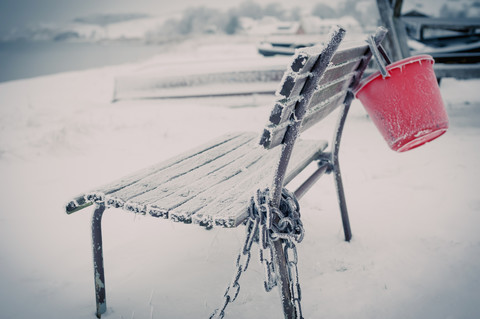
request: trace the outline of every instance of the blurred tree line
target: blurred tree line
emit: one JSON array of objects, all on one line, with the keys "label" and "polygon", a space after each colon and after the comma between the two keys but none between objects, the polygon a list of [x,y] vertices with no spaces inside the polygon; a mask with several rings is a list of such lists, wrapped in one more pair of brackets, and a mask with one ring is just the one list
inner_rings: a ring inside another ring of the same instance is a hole
[{"label": "blurred tree line", "polygon": [[[304,8],[297,6],[287,9],[282,6],[282,4],[273,2],[263,6],[251,0],[247,0],[230,9],[225,12],[217,9],[202,6],[189,8],[182,12],[181,17],[168,19],[160,28],[153,33],[147,35],[147,38],[156,38],[163,36],[172,36],[209,33],[224,33],[229,35],[238,33],[241,29],[241,18],[249,18],[253,20],[259,20],[267,16],[276,18],[281,21],[300,21],[302,16],[309,15],[316,16],[323,19],[330,19],[337,18],[349,15],[358,19],[361,25],[377,23],[377,16],[374,0],[359,1],[357,0],[344,0],[335,4],[335,7],[324,3],[319,2],[311,8]],[[371,3],[372,5],[365,9],[365,3]]]}]

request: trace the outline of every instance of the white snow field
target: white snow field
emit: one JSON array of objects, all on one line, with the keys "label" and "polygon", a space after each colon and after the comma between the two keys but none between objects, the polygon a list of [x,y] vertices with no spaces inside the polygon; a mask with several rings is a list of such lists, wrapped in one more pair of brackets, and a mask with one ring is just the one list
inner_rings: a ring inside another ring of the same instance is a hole
[{"label": "white snow field", "polygon": [[[111,103],[114,77],[138,68],[138,63],[1,83],[0,89],[0,319],[50,318],[75,319],[95,318],[95,307],[90,229],[91,207],[67,217],[63,205],[74,196],[111,180],[179,153],[228,131],[262,131],[274,97],[266,95],[178,99],[130,100]],[[450,129],[444,136],[420,148],[401,154],[390,151],[359,103],[355,101],[345,129],[340,159],[354,239],[349,243],[344,241],[332,176],[325,176],[300,202],[307,237],[298,245],[300,281],[303,293],[302,305],[305,318],[440,318],[471,319],[480,317],[480,164],[480,80],[460,81],[444,78],[441,90],[451,121]],[[197,226],[181,224],[111,209],[106,212],[103,219],[107,304],[107,312],[102,318],[206,318],[220,305],[224,291],[233,274],[235,258],[244,236],[243,228],[205,230]],[[241,290],[237,301],[227,309],[227,318],[282,318],[278,291],[267,293],[263,291],[263,272],[255,248],[250,268],[241,280]],[[305,137],[330,139],[336,119],[333,113],[325,123],[306,132]],[[213,55],[223,53],[220,46],[209,51]]]}]

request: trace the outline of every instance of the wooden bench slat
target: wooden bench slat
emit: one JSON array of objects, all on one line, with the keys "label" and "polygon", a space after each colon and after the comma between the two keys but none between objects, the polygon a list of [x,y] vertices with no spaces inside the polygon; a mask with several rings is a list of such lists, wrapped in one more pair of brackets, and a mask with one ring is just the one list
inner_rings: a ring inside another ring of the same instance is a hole
[{"label": "wooden bench slat", "polygon": [[[121,207],[127,201],[143,194],[148,194],[159,187],[163,184],[173,181],[182,177],[193,171],[194,172],[199,171],[204,172],[209,170],[213,161],[216,165],[218,158],[222,159],[232,152],[245,145],[255,138],[251,135],[242,134],[237,137],[217,146],[193,155],[188,158],[173,164],[167,168],[144,177],[132,184],[119,190],[105,194],[107,203],[112,206]],[[160,195],[161,191],[156,193]]]},{"label": "wooden bench slat", "polygon": [[323,87],[314,93],[311,99],[311,103],[309,105],[309,110],[315,110],[315,106],[322,103],[336,95],[342,92],[346,92],[352,80],[353,73],[350,74],[336,81],[332,81],[327,84]]},{"label": "wooden bench slat", "polygon": [[176,164],[189,159],[202,153],[211,150],[224,144],[232,141],[240,137],[241,133],[238,132],[222,136],[209,143],[204,144],[180,155],[167,160],[132,174],[105,186],[98,190],[107,194],[117,191],[121,187],[125,187],[133,183],[137,182],[141,179],[168,168]]},{"label": "wooden bench slat", "polygon": [[300,94],[312,68],[318,59],[321,52],[320,48],[324,47],[320,45],[319,46],[303,48],[295,52],[292,63],[288,66],[282,79],[280,88],[276,91],[276,95],[282,100],[296,97]]},{"label": "wooden bench slat", "polygon": [[[328,67],[319,83],[319,86],[325,85],[333,80],[351,73],[356,70],[362,60],[362,57],[357,57],[357,58],[341,64],[336,65],[332,65]],[[273,109],[269,119],[271,123],[277,125],[282,123],[288,120],[292,113],[296,103],[297,99],[292,98],[285,101],[277,101]],[[313,105],[314,103],[309,104]]]},{"label": "wooden bench slat", "polygon": [[288,122],[285,122],[280,125],[271,125],[265,128],[260,142],[265,148],[270,149],[271,149],[279,145],[283,142],[284,136],[290,124],[289,120]]},{"label": "wooden bench slat", "polygon": [[368,44],[364,41],[351,41],[349,42],[345,42],[341,44],[339,48],[336,52],[331,61],[332,64],[338,64],[343,62],[354,59],[359,56],[364,56],[369,49]]},{"label": "wooden bench slat", "polygon": [[272,124],[280,124],[288,120],[299,98],[305,83],[310,75],[310,71],[317,60],[321,52],[318,47],[313,48],[304,48],[296,52],[292,62],[287,69],[282,80],[281,85],[276,92],[277,100],[269,119]]},{"label": "wooden bench slat", "polygon": [[[357,57],[357,58],[341,64],[332,65],[329,67],[327,69],[319,83],[319,87],[323,86],[328,83],[337,79],[345,76],[348,74],[350,74],[357,69],[362,60],[362,57]],[[310,103],[311,106],[314,103]]]},{"label": "wooden bench slat", "polygon": [[[235,227],[242,223],[247,216],[247,210],[250,199],[255,193],[257,189],[261,188],[270,187],[273,177],[275,165],[278,160],[277,153],[280,149],[269,151],[268,155],[263,162],[258,164],[259,167],[252,167],[252,171],[256,171],[256,173],[243,176],[241,182],[230,183],[213,188],[206,194],[202,194],[204,202],[200,210],[192,217],[196,223],[204,224],[210,222],[214,222],[216,226]],[[298,140],[291,158],[286,178],[284,183],[290,182],[303,168],[314,160],[317,159],[321,151],[325,149],[327,145],[327,141],[310,141]],[[205,203],[209,203],[207,208]]]},{"label": "wooden bench slat", "polygon": [[[98,196],[97,200],[105,200],[107,206],[120,208],[136,213],[147,214],[157,217],[169,217],[176,221],[191,222],[193,216],[209,204],[208,214],[203,213],[195,218],[196,222],[214,221],[213,215],[217,215],[215,222],[227,227],[233,227],[242,222],[246,215],[237,209],[227,209],[229,205],[238,205],[237,200],[242,203],[253,195],[250,185],[269,187],[274,173],[275,163],[278,159],[281,149],[272,150],[268,151],[259,145],[256,140],[257,134],[253,133],[239,133],[228,135],[204,145],[204,149],[196,149],[174,159],[154,166],[156,169],[151,168],[129,176],[90,193]],[[286,184],[310,163],[317,158],[327,144],[325,141],[299,141],[292,157],[289,172],[285,180]],[[228,214],[221,214],[224,208]],[[111,191],[107,195],[101,191]],[[92,194],[91,200],[96,200]]]},{"label": "wooden bench slat", "polygon": [[254,183],[272,175],[271,161],[274,157],[274,154],[270,155],[261,156],[261,154],[265,154],[261,148],[255,148],[252,152],[258,156],[256,159],[245,165],[242,171],[238,174],[233,175],[229,178],[223,180],[219,180],[218,183],[198,194],[190,200],[171,210],[170,215],[173,220],[179,221],[190,222],[192,215],[196,214],[199,210],[208,205],[210,213],[215,210],[215,205],[211,206],[214,201],[228,194],[238,195],[237,188],[246,181],[249,183]]},{"label": "wooden bench slat", "polygon": [[[329,103],[327,109],[319,108],[315,107],[320,103],[323,103],[348,87],[355,75],[356,71],[363,59],[363,55],[368,49],[368,45],[364,42],[354,42],[343,46],[335,53],[318,84],[319,89],[314,94],[308,107],[321,113],[318,116],[310,115],[310,124],[315,123],[312,118],[322,119],[332,111],[338,104]],[[261,139],[261,144],[270,149],[279,145],[283,142],[285,134],[295,108],[297,101],[301,99],[301,91],[306,79],[304,76],[296,79],[294,74],[290,73],[284,77],[284,84],[279,90],[280,96],[287,98],[277,100],[269,119],[270,123],[265,129]],[[340,84],[339,79],[343,80]]]},{"label": "wooden bench slat", "polygon": [[[260,154],[251,152],[252,145],[256,145],[256,134],[248,134],[251,138],[249,142],[221,157],[197,169],[193,170],[179,177],[160,184],[156,188],[142,194],[130,198],[126,205],[136,205],[142,207],[142,214],[148,211],[163,215],[173,208],[176,207],[194,197],[199,193],[221,181],[237,174],[243,165],[247,165],[261,157],[263,153]],[[156,204],[161,202],[161,206]]]},{"label": "wooden bench slat", "polygon": [[[203,220],[206,218],[213,221],[216,226],[235,227],[242,223],[248,216],[248,210],[247,210],[250,199],[258,188],[253,187],[246,189],[242,196],[244,199],[243,201],[237,200],[233,203],[224,200],[221,207],[215,211],[206,210],[206,213],[211,213],[207,216],[201,211],[194,216],[195,222],[199,222],[200,216]],[[296,150],[292,157],[292,166],[287,173],[284,181],[285,186],[313,161],[317,159],[328,144],[324,140],[324,144],[313,148],[308,144],[303,141],[297,141],[300,143],[296,146]],[[300,157],[302,153],[307,156],[302,161]],[[308,154],[308,152],[317,148],[317,153],[312,152]],[[231,197],[229,201],[234,201]]]},{"label": "wooden bench slat", "polygon": [[[349,73],[351,74],[342,78],[337,82],[332,81],[314,93],[311,99],[310,110],[322,112],[318,119],[321,119],[340,105],[338,104],[328,103],[329,111],[325,114],[322,108],[314,107],[326,101],[332,101],[331,98],[343,93],[344,97],[352,79],[353,73]],[[263,132],[261,143],[266,148],[270,149],[280,145],[283,141],[286,132],[291,121],[286,121],[278,125],[270,125],[264,129],[264,134]]]},{"label": "wooden bench slat", "polygon": [[278,125],[287,121],[290,117],[297,101],[296,99],[290,99],[288,100],[283,102],[281,101],[277,101],[274,106],[271,113],[269,120],[271,124]]},{"label": "wooden bench slat", "polygon": [[203,200],[199,201],[197,197],[202,195],[205,191],[208,191],[213,188],[222,187],[226,185],[235,185],[242,178],[241,175],[245,174],[245,170],[253,169],[259,165],[262,165],[262,153],[257,150],[256,152],[251,152],[245,157],[238,161],[238,164],[243,165],[243,167],[236,167],[235,171],[232,167],[215,172],[213,177],[191,185],[180,191],[187,192],[189,198],[183,198],[180,192],[166,198],[164,202],[159,201],[147,207],[147,211],[152,215],[159,211],[164,211],[173,221],[191,222],[191,216],[197,212],[205,203]]},{"label": "wooden bench slat", "polygon": [[321,103],[316,105],[312,108],[308,110],[303,120],[301,128],[301,133],[314,125],[326,117],[332,112],[340,105],[344,102],[346,95],[346,89],[336,94],[329,99]]},{"label": "wooden bench slat", "polygon": [[70,214],[76,211],[92,204],[92,202],[99,200],[105,200],[104,196],[120,190],[136,183],[142,179],[167,169],[173,165],[189,159],[196,155],[212,150],[226,143],[233,141],[241,136],[240,131],[235,133],[230,133],[217,138],[208,143],[203,144],[179,155],[167,160],[133,173],[110,183],[103,186],[93,191],[88,192],[76,197],[66,205],[66,212]]}]

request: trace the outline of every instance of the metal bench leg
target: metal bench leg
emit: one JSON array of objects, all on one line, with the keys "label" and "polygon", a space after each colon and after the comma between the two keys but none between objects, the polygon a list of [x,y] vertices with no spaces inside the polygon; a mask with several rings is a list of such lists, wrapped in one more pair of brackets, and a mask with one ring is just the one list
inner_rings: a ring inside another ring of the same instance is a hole
[{"label": "metal bench leg", "polygon": [[343,186],[340,169],[338,165],[336,165],[334,171],[334,177],[336,188],[340,209],[345,238],[346,241],[350,241],[352,237],[352,233],[350,225],[348,213],[346,203]]},{"label": "metal bench leg", "polygon": [[291,282],[289,278],[288,271],[288,267],[286,263],[286,255],[285,257],[282,241],[278,240],[273,242],[273,246],[276,270],[278,275],[277,283],[281,297],[282,305],[285,319],[300,319],[297,315],[296,311],[295,306],[292,302]]},{"label": "metal bench leg", "polygon": [[93,252],[94,274],[95,291],[96,301],[96,314],[97,318],[100,318],[102,314],[106,312],[106,305],[105,282],[103,259],[102,237],[101,224],[102,217],[105,210],[105,203],[98,203],[93,214],[92,223],[92,242]]},{"label": "metal bench leg", "polygon": [[338,122],[333,144],[332,158],[331,159],[333,172],[336,188],[340,209],[345,238],[346,241],[350,241],[352,237],[352,232],[350,226],[349,218],[347,209],[340,168],[339,163],[339,153],[340,143],[343,131],[344,126],[353,97],[353,93],[349,92],[346,98],[343,109],[341,111]]}]

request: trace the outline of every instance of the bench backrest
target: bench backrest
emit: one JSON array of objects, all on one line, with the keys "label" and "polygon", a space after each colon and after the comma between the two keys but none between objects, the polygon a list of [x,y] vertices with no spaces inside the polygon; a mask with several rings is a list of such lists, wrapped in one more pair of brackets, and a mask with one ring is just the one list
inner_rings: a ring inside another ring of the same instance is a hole
[{"label": "bench backrest", "polygon": [[[277,93],[277,99],[266,127],[261,135],[260,144],[269,149],[284,144],[272,183],[271,196],[272,204],[278,208],[280,200],[284,179],[295,142],[301,132],[319,122],[342,104],[347,110],[354,97],[353,90],[358,84],[372,56],[369,46],[366,42],[355,45],[350,45],[338,50],[345,33],[344,29],[338,26],[332,30],[328,41],[324,44],[298,50],[294,56],[291,64],[285,73]],[[379,27],[374,37],[375,45],[379,46],[388,30]],[[334,143],[338,150],[339,139],[341,135],[341,129],[336,133],[337,138]]]},{"label": "bench backrest", "polygon": [[[269,149],[284,143],[287,130],[295,121],[301,121],[300,131],[304,131],[320,121],[345,102],[347,95],[358,83],[371,58],[371,54],[368,45],[365,41],[345,44],[341,46],[335,41],[341,41],[345,32],[342,28],[338,27],[332,31],[330,42],[325,44],[301,49],[297,51],[280,84],[280,88],[276,92],[277,98],[268,122],[261,137],[260,144]],[[378,45],[385,36],[386,30],[380,27],[375,36],[375,40]],[[304,112],[298,112],[303,103],[305,108]]]}]

